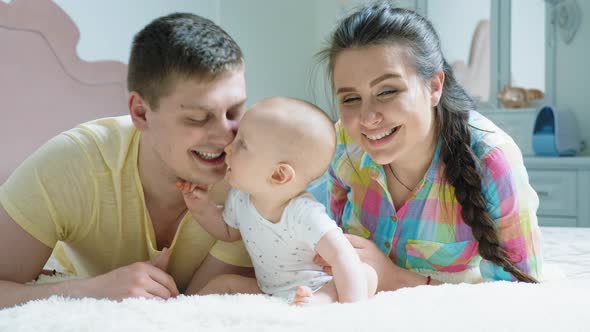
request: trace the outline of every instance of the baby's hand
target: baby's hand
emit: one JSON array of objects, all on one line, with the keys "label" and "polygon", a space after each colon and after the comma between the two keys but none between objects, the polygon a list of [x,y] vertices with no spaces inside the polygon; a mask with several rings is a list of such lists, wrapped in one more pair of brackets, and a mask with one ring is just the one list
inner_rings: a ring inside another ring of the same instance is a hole
[{"label": "baby's hand", "polygon": [[181,190],[186,204],[189,209],[193,214],[202,212],[205,209],[210,205],[209,194],[208,188],[203,188],[193,183],[184,180],[180,180],[176,182],[176,187]]}]

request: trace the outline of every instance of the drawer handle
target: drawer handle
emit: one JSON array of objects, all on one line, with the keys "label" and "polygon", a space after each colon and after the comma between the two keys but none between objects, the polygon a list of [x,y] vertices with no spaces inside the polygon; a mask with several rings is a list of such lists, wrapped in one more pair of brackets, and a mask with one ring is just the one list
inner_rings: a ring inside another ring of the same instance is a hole
[{"label": "drawer handle", "polygon": [[547,191],[537,191],[538,196],[543,197],[547,197],[549,196],[549,192]]}]

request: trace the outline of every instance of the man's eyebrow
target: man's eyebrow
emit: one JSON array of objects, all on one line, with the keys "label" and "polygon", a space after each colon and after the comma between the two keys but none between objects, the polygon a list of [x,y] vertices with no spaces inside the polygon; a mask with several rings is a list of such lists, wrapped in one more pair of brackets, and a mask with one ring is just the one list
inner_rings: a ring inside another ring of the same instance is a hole
[{"label": "man's eyebrow", "polygon": [[[216,109],[207,105],[199,104],[180,104],[180,108],[184,110],[192,110],[205,111],[211,113],[215,113]],[[244,99],[237,102],[229,106],[229,110],[239,106],[242,106],[247,100],[245,97]]]},{"label": "man's eyebrow", "polygon": [[[393,78],[401,78],[401,75],[396,73],[386,73],[371,81],[369,85],[372,87],[381,82],[388,79]],[[354,92],[355,90],[354,88],[348,87],[340,87],[336,92],[336,94],[338,94],[346,92]]]},{"label": "man's eyebrow", "polygon": [[213,112],[213,109],[208,106],[204,105],[196,104],[180,104],[180,108],[184,110],[196,110],[209,112]]}]

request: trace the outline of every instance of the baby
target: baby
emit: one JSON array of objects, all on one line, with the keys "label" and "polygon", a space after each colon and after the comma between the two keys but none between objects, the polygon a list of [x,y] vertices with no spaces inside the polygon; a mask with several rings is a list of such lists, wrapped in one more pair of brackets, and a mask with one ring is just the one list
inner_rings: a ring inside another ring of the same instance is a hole
[{"label": "baby", "polygon": [[[291,303],[299,305],[338,302],[352,302],[366,299],[376,292],[377,276],[373,268],[361,262],[358,255],[335,222],[327,215],[325,207],[304,190],[313,180],[321,176],[327,169],[335,151],[335,131],[331,120],[316,106],[304,101],[280,97],[274,97],[260,101],[245,113],[234,141],[226,148],[227,180],[234,189],[229,192],[224,209],[216,206],[209,200],[207,192],[191,183],[179,182],[178,186],[182,191],[189,210],[195,215],[204,216],[197,221],[213,236],[222,241],[235,241],[242,239],[252,260],[257,279],[233,275],[226,275],[213,279],[201,290],[199,294],[224,293],[263,293],[284,298]],[[317,253],[331,266],[333,278],[312,261]]]}]

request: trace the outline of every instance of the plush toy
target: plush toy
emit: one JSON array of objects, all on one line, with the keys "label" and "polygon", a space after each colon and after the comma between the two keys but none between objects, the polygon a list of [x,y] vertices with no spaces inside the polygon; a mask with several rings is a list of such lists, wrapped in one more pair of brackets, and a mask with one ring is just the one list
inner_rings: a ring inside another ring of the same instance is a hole
[{"label": "plush toy", "polygon": [[519,87],[515,87],[505,86],[502,91],[498,94],[498,98],[504,107],[509,108],[522,108],[529,107],[530,103],[534,104],[538,101],[544,99],[544,94],[541,90],[535,89],[527,89]]}]

